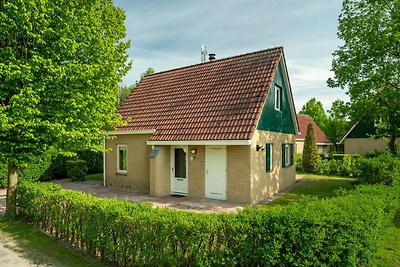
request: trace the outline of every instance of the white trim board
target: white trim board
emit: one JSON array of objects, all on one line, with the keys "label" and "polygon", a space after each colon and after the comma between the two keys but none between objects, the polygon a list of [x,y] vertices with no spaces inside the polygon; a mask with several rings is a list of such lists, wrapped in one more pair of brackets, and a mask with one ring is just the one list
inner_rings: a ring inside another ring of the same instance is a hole
[{"label": "white trim board", "polygon": [[252,141],[250,140],[200,140],[198,141],[147,141],[147,145],[197,145],[251,145]]}]

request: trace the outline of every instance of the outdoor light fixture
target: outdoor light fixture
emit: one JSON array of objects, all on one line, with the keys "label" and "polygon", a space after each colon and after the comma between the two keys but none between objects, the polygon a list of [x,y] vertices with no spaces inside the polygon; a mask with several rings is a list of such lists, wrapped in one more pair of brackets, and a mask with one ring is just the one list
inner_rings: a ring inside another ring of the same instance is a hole
[{"label": "outdoor light fixture", "polygon": [[261,149],[261,151],[265,150],[265,147],[264,146],[256,145],[256,151],[260,151]]},{"label": "outdoor light fixture", "polygon": [[197,149],[191,149],[191,154],[196,154],[197,153]]}]

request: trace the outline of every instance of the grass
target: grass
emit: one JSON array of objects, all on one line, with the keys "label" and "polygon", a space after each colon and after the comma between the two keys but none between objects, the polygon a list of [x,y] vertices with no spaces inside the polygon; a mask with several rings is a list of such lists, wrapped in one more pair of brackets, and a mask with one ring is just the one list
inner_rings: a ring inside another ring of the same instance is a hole
[{"label": "grass", "polygon": [[96,174],[90,174],[85,176],[86,181],[103,181],[103,173],[100,173]]},{"label": "grass", "polygon": [[299,181],[300,184],[293,189],[278,197],[273,201],[265,206],[267,207],[283,205],[288,205],[297,203],[305,196],[318,199],[328,198],[336,196],[337,190],[342,189],[340,188],[349,190],[354,189],[356,180],[357,179],[345,177],[327,176],[305,174],[303,179]]},{"label": "grass", "polygon": [[380,245],[376,254],[372,262],[371,266],[380,266],[385,267],[400,266],[400,211],[399,211],[394,221],[393,226],[387,228],[381,237]]},{"label": "grass", "polygon": [[67,248],[64,244],[48,236],[33,226],[20,221],[0,217],[0,229],[1,243],[7,248],[16,252],[25,258],[31,261],[36,265],[55,266],[105,266],[100,260],[89,258],[81,253],[71,248]]}]

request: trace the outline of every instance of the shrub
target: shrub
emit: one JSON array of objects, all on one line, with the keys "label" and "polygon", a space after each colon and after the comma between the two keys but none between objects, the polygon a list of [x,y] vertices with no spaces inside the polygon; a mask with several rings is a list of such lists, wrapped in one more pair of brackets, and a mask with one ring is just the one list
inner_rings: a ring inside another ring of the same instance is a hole
[{"label": "shrub", "polygon": [[67,161],[75,159],[73,157],[60,154],[53,158],[52,163],[52,174],[54,178],[58,179],[62,179],[68,177],[67,168]]},{"label": "shrub", "polygon": [[88,172],[88,174],[94,174],[103,172],[103,154],[102,152],[87,150],[83,150],[85,151],[80,151],[77,153],[80,160],[83,160],[87,162]]},{"label": "shrub", "polygon": [[80,160],[69,160],[66,162],[67,168],[67,174],[69,178],[71,178],[72,181],[84,181],[88,170],[86,161]]},{"label": "shrub", "polygon": [[338,197],[320,201],[307,200],[297,205],[267,209],[259,209],[249,208],[237,214],[202,214],[164,209],[154,208],[147,204],[138,204],[112,199],[101,199],[78,192],[63,190],[58,185],[38,183],[23,183],[17,188],[19,211],[20,215],[38,225],[45,231],[103,259],[125,266],[159,265],[164,266],[210,265],[267,266],[364,266],[368,264],[376,248],[380,233],[400,207],[400,194],[399,187],[377,186],[362,186],[351,192],[342,191]]},{"label": "shrub", "polygon": [[307,128],[307,131],[304,143],[303,154],[303,160],[302,165],[305,172],[316,173],[317,173],[319,168],[321,159],[320,159],[316,143],[316,138],[314,129],[312,124],[310,123]]},{"label": "shrub", "polygon": [[31,180],[50,180],[49,177],[51,174],[51,156],[50,154],[46,154],[41,157],[39,157],[25,167],[21,169],[21,174],[20,178],[22,179]]},{"label": "shrub", "polygon": [[303,172],[304,170],[302,164],[303,159],[302,158],[302,154],[298,153],[297,155],[296,153],[296,171],[299,172]]},{"label": "shrub", "polygon": [[376,157],[370,158],[364,158],[360,160],[358,168],[359,172],[359,176],[363,182],[371,184],[375,184],[379,183],[383,184],[388,185],[400,184],[400,160],[387,154],[383,154]]},{"label": "shrub", "polygon": [[[51,168],[51,154],[47,154],[35,159],[24,167],[20,169],[20,175],[19,180],[27,180],[38,181],[36,180],[44,181],[48,180],[52,177]],[[3,188],[7,187],[8,175],[8,170],[7,163],[0,162],[0,188],[3,187]]]},{"label": "shrub", "polygon": [[8,174],[7,165],[5,163],[1,163],[0,161],[0,188],[6,188],[7,186],[7,181],[8,177],[7,179]]}]

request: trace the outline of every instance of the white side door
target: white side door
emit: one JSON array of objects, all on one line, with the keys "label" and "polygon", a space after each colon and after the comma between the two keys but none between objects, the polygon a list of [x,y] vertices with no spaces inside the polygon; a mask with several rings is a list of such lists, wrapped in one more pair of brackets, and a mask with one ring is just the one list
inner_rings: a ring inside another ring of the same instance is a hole
[{"label": "white side door", "polygon": [[226,189],[227,191],[226,178],[226,163],[227,159],[226,154],[226,146],[206,146],[205,161],[205,170],[206,198],[216,199],[221,200],[226,200],[227,198]]},{"label": "white side door", "polygon": [[188,183],[187,154],[187,147],[179,146],[172,146],[171,149],[171,193],[179,195],[188,195]]}]

